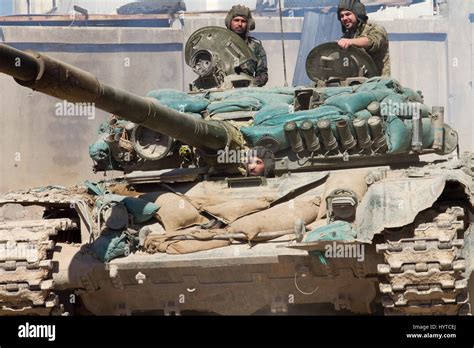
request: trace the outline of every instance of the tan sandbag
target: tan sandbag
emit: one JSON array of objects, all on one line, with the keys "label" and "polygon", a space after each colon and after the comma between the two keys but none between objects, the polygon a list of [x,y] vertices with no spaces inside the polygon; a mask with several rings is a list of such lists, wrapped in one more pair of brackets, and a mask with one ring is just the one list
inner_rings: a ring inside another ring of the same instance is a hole
[{"label": "tan sandbag", "polygon": [[223,203],[227,201],[226,197],[221,195],[219,196],[214,195],[211,195],[207,196],[187,196],[187,198],[198,210],[202,211],[205,206],[208,206],[215,205]]},{"label": "tan sandbag", "polygon": [[182,254],[191,253],[199,251],[209,250],[222,247],[227,246],[231,244],[231,242],[226,240],[221,240],[199,241],[186,240],[184,241],[180,241],[170,242],[166,247],[166,253],[171,254]]},{"label": "tan sandbag", "polygon": [[325,189],[322,197],[321,204],[318,215],[317,220],[321,219],[326,217],[327,211],[326,198],[336,189],[346,189],[354,191],[357,197],[359,202],[360,202],[367,191],[368,187],[367,188],[366,177],[368,175],[368,171],[358,170],[348,171],[336,173],[331,173],[325,185]]},{"label": "tan sandbag", "polygon": [[[232,241],[228,240],[213,240],[212,238],[215,234],[224,232],[221,230],[206,230],[191,228],[190,229],[182,230],[169,233],[162,235],[151,234],[147,236],[144,246],[146,251],[150,253],[154,253],[159,252],[171,254],[182,254],[189,253],[217,248],[230,245]],[[172,238],[177,236],[191,236],[197,239],[194,240],[173,240]]]},{"label": "tan sandbag", "polygon": [[[205,206],[214,205],[222,203],[227,201],[226,197],[219,195],[212,194],[205,196],[192,196],[176,194],[191,203],[196,209],[201,210]],[[165,191],[155,191],[140,195],[138,198],[154,203],[162,194],[170,193],[170,189]]]},{"label": "tan sandbag", "polygon": [[227,230],[231,233],[243,233],[247,236],[249,240],[254,240],[257,235],[262,232],[268,232],[288,230],[293,229],[296,220],[301,219],[307,224],[313,222],[316,218],[318,214],[320,199],[318,198],[308,202],[300,200],[294,200],[279,204],[269,209],[258,212],[241,218],[231,223]]},{"label": "tan sandbag", "polygon": [[[149,224],[142,227],[142,229],[145,229],[151,233],[155,235],[162,235],[166,234],[166,231],[162,224],[159,222],[156,222]],[[154,221],[156,220],[151,220]]]},{"label": "tan sandbag", "polygon": [[199,213],[199,212],[186,198],[173,193],[164,193],[157,198],[155,202],[160,208],[155,216],[163,225],[166,231],[173,231],[207,223],[210,221]]},{"label": "tan sandbag", "polygon": [[244,216],[269,208],[270,204],[269,200],[261,199],[234,199],[219,204],[208,206],[203,207],[203,210],[223,221],[226,223],[230,223]]}]

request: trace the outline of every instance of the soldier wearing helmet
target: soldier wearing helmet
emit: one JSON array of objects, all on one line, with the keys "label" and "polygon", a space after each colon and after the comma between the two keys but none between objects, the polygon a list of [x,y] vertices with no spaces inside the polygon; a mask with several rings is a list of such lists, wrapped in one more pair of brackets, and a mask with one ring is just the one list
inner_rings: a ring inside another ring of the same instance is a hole
[{"label": "soldier wearing helmet", "polygon": [[365,7],[359,0],[340,0],[337,13],[339,22],[341,22],[343,34],[342,38],[337,42],[340,47],[345,49],[351,46],[362,48],[372,57],[377,66],[379,75],[384,76],[390,76],[389,44],[387,31],[382,26],[368,22],[368,18]]},{"label": "soldier wearing helmet", "polygon": [[247,154],[247,160],[245,164],[246,166],[247,176],[255,176],[274,177],[275,162],[275,158],[272,151],[266,147],[260,146],[256,146],[249,150]]},{"label": "soldier wearing helmet", "polygon": [[268,70],[266,53],[260,41],[253,37],[249,36],[249,31],[254,30],[255,28],[255,22],[252,16],[250,9],[242,5],[234,5],[228,13],[225,19],[225,24],[228,29],[236,33],[246,42],[256,59],[254,72],[244,70],[243,72],[254,77],[257,85],[260,87],[265,85],[268,80]]}]

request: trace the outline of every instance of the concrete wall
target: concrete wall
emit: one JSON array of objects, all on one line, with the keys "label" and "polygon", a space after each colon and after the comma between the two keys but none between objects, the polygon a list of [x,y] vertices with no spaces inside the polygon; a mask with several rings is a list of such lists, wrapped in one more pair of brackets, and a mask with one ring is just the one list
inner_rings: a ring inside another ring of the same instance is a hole
[{"label": "concrete wall", "polygon": [[133,1],[127,0],[102,0],[98,1],[90,0],[75,0],[72,2],[69,0],[58,0],[56,1],[58,9],[57,13],[69,13],[74,12],[73,6],[76,5],[85,8],[92,14],[117,14],[116,9]]},{"label": "concrete wall", "polygon": [[[120,88],[142,95],[155,88],[173,88],[186,90],[188,85],[196,77],[184,63],[182,49],[188,35],[196,29],[206,25],[223,25],[223,18],[204,19],[200,18],[187,18],[182,29],[178,27],[170,29],[154,28],[55,28],[2,27],[4,41],[22,49],[31,48],[42,51],[92,72],[105,82]],[[53,184],[68,185],[80,182],[87,178],[102,179],[103,175],[90,175],[91,161],[88,156],[88,145],[94,141],[97,126],[109,116],[99,111],[93,120],[82,117],[59,117],[54,114],[57,100],[20,87],[6,76],[0,76],[0,127],[3,131],[0,140],[0,191]],[[472,36],[474,32],[474,0],[450,0],[450,18],[432,17],[428,19],[382,21],[389,32],[393,76],[406,86],[423,91],[427,104],[446,106],[447,118],[460,133],[462,150],[474,150],[472,103],[473,95],[472,91],[474,50],[472,46]],[[270,77],[269,86],[283,85],[282,55],[278,19],[263,18],[259,17],[254,35],[262,40],[269,59]],[[301,34],[303,18],[285,18],[288,82],[292,80]]]},{"label": "concrete wall", "polygon": [[[101,0],[97,1],[91,0],[56,0],[57,13],[62,14],[74,13],[74,5],[85,8],[92,14],[103,14],[116,13],[116,8],[131,2],[130,0]],[[42,14],[53,8],[53,0],[30,0],[30,13],[35,14]],[[14,4],[14,14],[26,14],[28,11],[27,0],[13,0]],[[1,1],[7,1],[5,0],[0,0]]]},{"label": "concrete wall", "polygon": [[186,3],[188,10],[207,11],[215,11],[220,10],[220,11],[224,10],[225,11],[229,9],[236,4],[242,4],[254,9],[256,4],[256,0],[238,0],[240,1],[232,0],[212,0],[190,1],[188,0]]},{"label": "concrete wall", "polygon": [[458,0],[449,0],[449,19],[450,19],[448,31],[448,105],[450,118],[453,125],[459,133],[461,141],[461,149],[474,151],[474,122],[473,101],[474,97],[473,86],[474,77],[473,70],[473,58],[472,51],[474,20],[473,16],[474,12],[474,1]]},{"label": "concrete wall", "polygon": [[[29,9],[31,14],[41,14],[46,12],[53,8],[51,0],[30,0],[30,4]],[[14,14],[28,14],[28,4],[27,0],[18,0],[14,1]]]},{"label": "concrete wall", "polygon": [[369,15],[372,20],[377,20],[400,19],[410,19],[417,18],[423,16],[433,16],[433,0],[426,0],[423,2],[419,3],[408,6],[393,6],[373,12]]},{"label": "concrete wall", "polygon": [[[68,14],[74,12],[73,6],[76,5],[87,9],[90,14],[116,14],[116,9],[121,6],[133,2],[133,0],[56,0],[57,13],[62,14]],[[256,0],[242,0],[238,1],[234,0],[188,0],[186,3],[187,11],[224,11],[229,9],[235,4],[240,3],[255,9]],[[30,0],[30,13],[35,14],[40,14],[44,13],[52,8],[53,0]],[[0,16],[1,14],[1,8],[5,2],[9,2],[10,8],[9,14],[11,14],[11,4],[14,4],[13,14],[24,14],[28,13],[27,0],[0,0]]]},{"label": "concrete wall", "polygon": [[448,57],[447,48],[447,38],[448,20],[440,17],[433,17],[433,19],[415,20],[399,20],[379,23],[383,24],[389,33],[390,41],[390,47],[391,69],[392,76],[399,80],[401,84],[416,90],[421,90],[425,98],[425,102],[429,105],[439,105],[447,107],[448,93],[448,80],[447,61]]},{"label": "concrete wall", "polygon": [[[90,14],[116,14],[116,8],[135,1],[132,0],[56,0],[57,13],[62,14],[74,13],[73,5],[76,5],[87,9]],[[186,3],[187,11],[207,11],[226,10],[236,3],[240,3],[255,8],[256,0],[242,0],[238,1],[234,0],[188,0]],[[30,12],[33,14],[40,14],[44,13],[52,8],[53,0],[30,0]],[[27,14],[27,0],[0,0],[0,8],[4,2],[14,3],[14,14]]]}]

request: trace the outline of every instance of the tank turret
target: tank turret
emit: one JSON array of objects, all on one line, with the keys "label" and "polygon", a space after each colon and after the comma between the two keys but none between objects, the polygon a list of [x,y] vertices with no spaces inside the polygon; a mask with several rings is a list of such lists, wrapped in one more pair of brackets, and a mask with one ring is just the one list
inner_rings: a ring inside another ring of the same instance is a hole
[{"label": "tank turret", "polygon": [[[0,72],[13,76],[18,83],[51,96],[77,103],[89,103],[118,117],[109,121],[108,130],[90,150],[97,171],[118,169],[128,173],[138,170],[146,171],[170,168],[217,166],[221,171],[236,173],[242,161],[222,160],[234,157],[229,155],[218,157],[226,150],[243,150],[257,146],[267,146],[276,155],[275,172],[279,173],[323,169],[386,165],[419,162],[419,155],[432,153],[449,154],[457,147],[458,139],[457,133],[443,122],[443,109],[438,107],[430,108],[424,104],[422,96],[391,78],[374,77],[373,62],[368,54],[354,48],[342,51],[334,42],[315,47],[308,57],[306,65],[308,75],[317,85],[312,87],[260,88],[256,87],[238,88],[234,85],[225,90],[213,88],[189,94],[180,91],[164,90],[152,91],[145,98],[113,87],[100,81],[92,74],[40,53],[20,51],[4,44],[0,44]],[[211,27],[201,29],[191,36],[186,47],[186,59],[190,66],[199,67],[201,83],[222,73],[223,81],[232,76],[232,72],[247,61],[248,55],[233,40],[221,47],[209,43],[208,36],[213,33],[229,35]],[[225,58],[230,52],[235,53],[233,66]],[[205,61],[206,54],[210,57],[211,61]]]}]

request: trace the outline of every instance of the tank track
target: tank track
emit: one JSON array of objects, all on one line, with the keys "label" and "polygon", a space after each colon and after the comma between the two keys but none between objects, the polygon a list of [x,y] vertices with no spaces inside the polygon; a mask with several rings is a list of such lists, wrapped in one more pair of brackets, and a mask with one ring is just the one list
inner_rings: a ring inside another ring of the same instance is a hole
[{"label": "tank track", "polygon": [[461,252],[464,246],[463,234],[465,230],[464,210],[461,206],[450,207],[439,213],[428,223],[415,224],[413,238],[402,238],[382,244],[376,245],[377,252],[384,255],[385,264],[379,264],[377,269],[379,275],[385,277],[386,281],[379,284],[385,315],[470,315],[470,308],[468,294],[468,279],[465,278],[466,260],[462,257]]},{"label": "tank track", "polygon": [[18,221],[9,221],[0,223],[0,316],[23,315],[40,315],[61,314],[57,296],[52,291],[54,286],[52,276],[53,264],[52,260],[55,244],[51,237],[57,235],[59,231],[77,228],[77,223],[70,219],[62,218],[61,219]]}]

